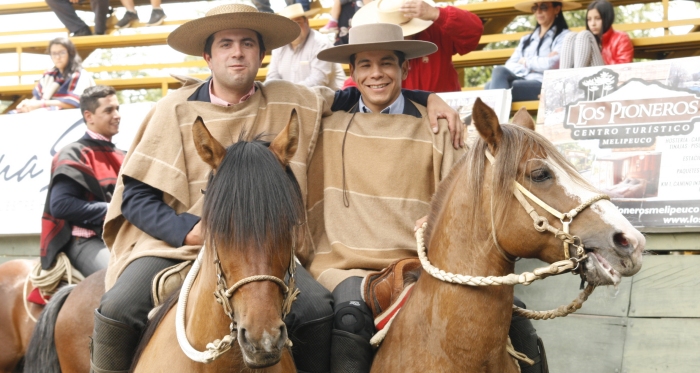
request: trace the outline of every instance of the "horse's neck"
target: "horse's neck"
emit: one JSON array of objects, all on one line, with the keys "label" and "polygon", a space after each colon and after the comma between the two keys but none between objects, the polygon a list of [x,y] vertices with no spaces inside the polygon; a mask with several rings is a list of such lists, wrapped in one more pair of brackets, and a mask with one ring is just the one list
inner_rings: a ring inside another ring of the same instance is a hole
[{"label": "horse's neck", "polygon": [[[474,339],[474,344],[482,348],[489,345],[483,342],[490,340],[494,346],[504,347],[512,312],[513,290],[512,286],[498,286],[476,287],[445,283],[423,272],[413,292],[412,298],[407,306],[413,307],[412,322],[424,324],[429,323],[424,330],[439,331],[439,335],[434,335],[429,338],[464,341],[469,346],[473,346],[466,339]],[[457,188],[453,188],[452,195],[446,201],[433,225],[427,255],[433,265],[447,272],[458,274],[476,276],[502,276],[513,272],[514,264],[508,260],[495,244],[491,235],[491,222],[489,217],[485,216],[477,221],[469,221],[465,212],[478,207],[473,204],[481,203]],[[436,311],[441,317],[428,318],[424,317]],[[483,351],[488,354],[492,351]]]}]

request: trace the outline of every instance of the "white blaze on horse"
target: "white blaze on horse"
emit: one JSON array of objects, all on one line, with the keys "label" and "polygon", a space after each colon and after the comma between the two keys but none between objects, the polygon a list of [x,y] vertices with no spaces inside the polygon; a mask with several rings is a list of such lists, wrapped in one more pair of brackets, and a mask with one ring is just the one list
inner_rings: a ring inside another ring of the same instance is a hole
[{"label": "white blaze on horse", "polygon": [[[414,285],[411,296],[396,317],[374,360],[372,372],[412,372],[435,371],[466,372],[518,372],[519,368],[507,351],[509,325],[513,311],[513,285],[479,286],[508,278],[519,279],[513,274],[515,258],[538,258],[549,263],[572,259],[570,268],[580,271],[590,286],[618,284],[623,276],[632,276],[640,270],[645,239],[617,210],[611,202],[581,177],[549,141],[534,131],[534,122],[526,112],[519,112],[514,119],[515,124],[499,124],[496,114],[478,99],[473,108],[473,121],[481,137],[454,167],[433,198],[425,241],[428,246],[426,262],[443,271],[431,270],[434,276],[423,273]],[[465,284],[473,280],[477,283],[466,286],[444,282],[451,281]]]}]

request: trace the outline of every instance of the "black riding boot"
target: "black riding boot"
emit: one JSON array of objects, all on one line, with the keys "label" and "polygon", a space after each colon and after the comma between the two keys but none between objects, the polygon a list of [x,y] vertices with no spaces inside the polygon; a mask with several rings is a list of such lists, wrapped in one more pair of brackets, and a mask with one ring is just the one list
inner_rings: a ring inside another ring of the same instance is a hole
[{"label": "black riding boot", "polygon": [[360,291],[362,281],[362,277],[350,277],[339,284],[333,291],[334,305],[334,328],[331,341],[331,373],[366,373],[370,370],[374,354],[374,351],[369,342],[375,330],[372,312],[362,299]]},{"label": "black riding boot", "polygon": [[358,335],[350,333],[346,331],[336,329],[332,331],[331,358],[331,373],[366,373],[370,371],[371,366],[374,354],[374,350],[366,339]]},{"label": "black riding boot", "polygon": [[126,372],[130,369],[135,350],[138,344],[140,336],[134,329],[118,321],[105,317],[95,309],[94,318],[95,322],[91,345],[91,372],[98,373],[117,373]]},{"label": "black riding boot", "polygon": [[[542,340],[537,336],[536,331],[529,319],[513,315],[511,321],[509,333],[513,347],[517,351],[525,354],[536,363],[531,366],[527,363],[519,361],[520,368],[522,373],[549,373],[546,356]],[[521,308],[526,308],[525,304],[515,297],[514,304]]]}]

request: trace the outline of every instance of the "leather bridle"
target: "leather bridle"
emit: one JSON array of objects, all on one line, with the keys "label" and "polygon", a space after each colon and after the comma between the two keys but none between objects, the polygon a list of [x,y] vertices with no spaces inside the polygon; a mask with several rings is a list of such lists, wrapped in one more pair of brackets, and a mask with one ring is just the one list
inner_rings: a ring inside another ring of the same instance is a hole
[{"label": "leather bridle", "polygon": [[[570,211],[563,213],[550,206],[533,194],[518,182],[514,180],[513,194],[522,206],[534,221],[534,228],[539,232],[543,232],[548,231],[552,233],[558,238],[563,241],[563,247],[565,258],[573,261],[578,264],[587,258],[582,241],[580,237],[570,234],[569,226],[573,220],[579,213],[599,200],[608,200],[611,198],[604,194],[598,194],[589,199]],[[539,206],[560,220],[562,224],[562,231],[551,225],[546,217],[539,215],[525,197],[526,197]],[[484,153],[492,166],[495,162],[494,157],[487,148]],[[575,256],[571,258],[570,249],[570,245],[575,248]],[[577,266],[574,271],[579,267]]]}]

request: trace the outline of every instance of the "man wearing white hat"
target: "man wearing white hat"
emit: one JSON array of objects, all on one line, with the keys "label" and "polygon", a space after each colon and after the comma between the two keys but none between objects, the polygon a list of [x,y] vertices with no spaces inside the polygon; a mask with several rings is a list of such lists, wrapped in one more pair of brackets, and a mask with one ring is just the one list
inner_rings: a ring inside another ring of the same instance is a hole
[{"label": "man wearing white hat", "polygon": [[[106,292],[95,314],[95,326],[91,346],[91,367],[95,373],[128,371],[149,311],[153,308],[150,283],[156,274],[185,260],[194,260],[201,248],[200,221],[202,196],[201,189],[206,186],[210,169],[199,157],[193,146],[191,124],[200,116],[214,137],[226,147],[237,141],[241,132],[278,134],[295,110],[299,117],[299,147],[290,164],[303,194],[307,189],[307,162],[314,150],[322,120],[338,102],[352,104],[352,93],[339,92],[335,96],[328,88],[311,89],[285,81],[255,82],[266,48],[274,49],[290,43],[300,32],[298,25],[289,19],[275,14],[259,12],[249,5],[232,4],[215,7],[203,17],[183,24],[168,36],[168,45],[187,55],[203,56],[213,75],[204,82],[186,82],[185,86],[160,100],[142,124],[126,157],[106,216],[103,237],[111,252],[110,264],[105,277]],[[302,291],[285,321],[294,345],[292,351],[299,371],[324,373],[329,371],[330,330],[332,326],[331,294],[299,266],[296,273],[296,284]],[[298,252],[299,259],[304,262],[309,258]]]},{"label": "man wearing white hat", "polygon": [[310,10],[305,12],[301,4],[297,3],[284,8],[279,14],[288,18],[297,23],[301,29],[300,35],[289,44],[272,51],[272,56],[268,68],[266,80],[282,79],[309,87],[320,86],[326,86],[335,91],[341,88],[346,78],[341,64],[318,60],[316,56],[320,51],[333,46],[328,38],[317,31],[310,28],[308,18],[313,17],[321,10],[319,1],[312,1]]},{"label": "man wearing white hat", "polygon": [[[446,130],[436,134],[429,130],[425,107],[404,97],[401,90],[403,80],[409,73],[410,61],[432,55],[438,49],[434,43],[405,39],[401,27],[391,24],[371,23],[350,28],[349,44],[324,50],[318,55],[318,59],[339,63],[349,63],[351,74],[361,93],[360,101],[348,112],[336,112],[324,119],[322,132],[309,166],[309,182],[314,183],[312,175],[323,175],[323,188],[311,188],[307,195],[307,213],[309,229],[313,232],[315,255],[308,268],[312,275],[333,294],[334,321],[331,348],[331,373],[364,373],[369,371],[374,353],[368,341],[375,331],[375,323],[404,289],[397,288],[387,289],[397,283],[387,278],[403,279],[402,273],[419,267],[412,226],[428,214],[431,198],[441,180],[447,177],[453,165],[464,153],[453,148]],[[522,319],[511,330],[512,339],[526,340],[534,335],[534,341],[522,346],[531,357],[539,361],[537,336],[528,319]]]},{"label": "man wearing white hat", "polygon": [[430,200],[440,181],[447,175],[453,164],[464,152],[451,147],[449,134],[444,130],[436,134],[430,130],[425,107],[405,97],[401,89],[411,59],[428,56],[437,51],[437,45],[423,41],[405,40],[398,25],[374,23],[350,28],[349,44],[327,49],[318,54],[319,59],[336,63],[350,63],[350,70],[361,94],[359,102],[348,112],[336,112],[324,120],[321,136],[309,166],[309,183],[315,183],[311,175],[322,175],[323,188],[310,189],[307,196],[309,230],[313,232],[315,255],[309,267],[311,274],[333,294],[334,324],[331,347],[331,373],[357,373],[369,371],[374,353],[368,341],[374,332],[373,315],[361,295],[361,283],[367,274],[384,269],[397,260],[409,257],[417,258],[412,228],[416,220],[428,214]]},{"label": "man wearing white hat", "polygon": [[461,86],[457,72],[452,63],[452,56],[456,54],[464,55],[476,49],[483,31],[483,25],[481,19],[473,13],[452,6],[438,7],[430,0],[376,0],[362,7],[354,16],[352,21],[353,27],[371,23],[389,23],[401,26],[404,36],[408,39],[432,42],[438,46],[438,52],[422,58],[409,61],[409,73],[402,87],[408,89],[418,89],[433,92],[442,92],[461,91]]}]

